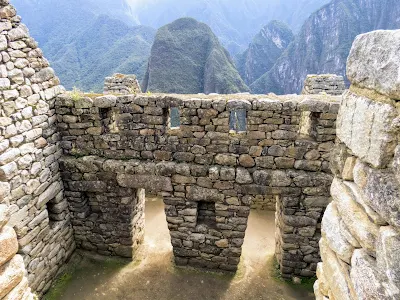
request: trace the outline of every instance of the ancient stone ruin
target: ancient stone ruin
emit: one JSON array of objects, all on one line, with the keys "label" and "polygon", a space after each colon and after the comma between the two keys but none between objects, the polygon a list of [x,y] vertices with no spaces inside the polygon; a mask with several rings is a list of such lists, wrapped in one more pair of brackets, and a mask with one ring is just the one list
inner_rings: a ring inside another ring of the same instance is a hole
[{"label": "ancient stone ruin", "polygon": [[315,292],[317,299],[399,299],[400,295],[400,199],[399,182],[400,178],[399,115],[400,85],[399,81],[400,67],[399,53],[400,41],[400,31],[378,31],[358,36],[348,57],[347,74],[352,85],[343,97],[337,123],[337,141],[332,157],[332,169],[335,176],[331,189],[333,201],[326,210],[322,223],[322,238],[320,242],[320,251],[323,262],[318,264],[317,274],[319,279],[315,285]]},{"label": "ancient stone ruin", "polygon": [[192,95],[106,95],[92,98],[65,92],[58,79],[8,0],[0,0],[0,91],[0,299],[34,299],[31,291],[42,297],[77,247],[109,256],[133,257],[143,238],[145,193],[159,194],[163,199],[176,264],[235,272],[239,262],[251,207],[276,208],[276,255],[283,278],[319,276],[314,288],[317,299],[398,299],[400,270],[398,253],[399,243],[399,119],[398,115],[400,31],[376,32],[358,37],[349,58],[348,73],[352,86],[343,98],[330,95]]},{"label": "ancient stone ruin", "polygon": [[302,93],[304,95],[316,94],[325,93],[331,95],[341,95],[345,92],[346,88],[345,83],[343,76],[340,76],[332,74],[324,74],[320,75],[308,75],[304,83],[304,87]]},{"label": "ancient stone ruin", "polygon": [[134,75],[114,74],[113,76],[105,78],[104,89],[104,94],[132,94],[141,93],[141,88],[136,76]]}]

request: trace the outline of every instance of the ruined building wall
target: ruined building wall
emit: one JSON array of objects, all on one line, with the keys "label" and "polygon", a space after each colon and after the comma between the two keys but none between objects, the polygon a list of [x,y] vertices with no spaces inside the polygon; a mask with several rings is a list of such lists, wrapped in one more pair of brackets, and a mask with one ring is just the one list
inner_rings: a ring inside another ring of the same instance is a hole
[{"label": "ruined building wall", "polygon": [[315,75],[307,75],[302,92],[303,95],[316,94],[325,93],[331,95],[341,95],[345,92],[346,88],[345,82],[343,76],[339,76],[334,74],[329,74]]},{"label": "ruined building wall", "polygon": [[[59,135],[56,130],[56,119],[54,106],[56,96],[64,90],[34,40],[30,38],[26,26],[20,23],[20,18],[13,7],[5,0],[0,0],[0,157],[0,205],[7,205],[10,218],[0,234],[0,238],[7,238],[7,234],[12,235],[12,226],[16,232],[18,240],[18,254],[8,263],[15,262],[21,271],[20,260],[21,255],[27,271],[29,286],[40,295],[48,289],[57,272],[74,249],[74,244],[67,203],[63,196],[63,184],[60,177],[58,161],[62,154],[59,144]],[[0,282],[10,278],[2,273]],[[22,271],[13,278],[20,281]],[[15,243],[6,251],[14,252]],[[4,253],[1,244],[0,259]]]},{"label": "ruined building wall", "polygon": [[335,141],[335,123],[339,98],[324,96],[289,96],[285,97],[240,95],[211,96],[153,95],[104,96],[93,99],[85,97],[75,99],[66,94],[58,97],[56,104],[58,124],[65,156],[61,159],[61,169],[72,217],[77,247],[105,254],[130,256],[141,240],[143,229],[144,192],[157,192],[163,197],[171,239],[177,264],[235,271],[239,261],[251,203],[257,197],[272,199],[277,207],[277,255],[285,277],[295,275],[312,276],[320,259],[318,252],[319,229],[323,211],[330,200],[329,189],[332,179],[329,168],[328,157]]},{"label": "ruined building wall", "polygon": [[104,89],[104,94],[128,94],[141,93],[141,88],[136,76],[136,75],[114,74],[113,76],[105,78]]},{"label": "ruined building wall", "polygon": [[337,130],[338,139],[334,153],[332,163],[335,176],[331,189],[333,201],[328,207],[322,221],[322,238],[320,242],[321,257],[323,262],[318,264],[318,280],[314,286],[317,299],[380,299],[400,299],[400,168],[399,122],[400,78],[400,30],[395,31],[377,31],[358,36],[353,45],[348,61],[347,74],[352,85],[349,91],[344,95],[339,112]]}]

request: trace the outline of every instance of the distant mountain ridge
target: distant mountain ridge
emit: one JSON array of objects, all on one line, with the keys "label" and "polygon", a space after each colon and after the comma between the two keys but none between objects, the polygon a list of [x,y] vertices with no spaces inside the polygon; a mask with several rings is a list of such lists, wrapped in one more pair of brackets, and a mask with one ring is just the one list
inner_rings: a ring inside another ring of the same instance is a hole
[{"label": "distant mountain ridge", "polygon": [[199,22],[191,18],[182,18],[160,28],[157,33],[151,51],[146,76],[142,84],[144,91],[171,93],[191,94],[202,93],[217,93],[226,94],[250,91],[241,78],[232,61],[229,54],[222,46],[208,25]]},{"label": "distant mountain ridge", "polygon": [[293,32],[290,29],[285,23],[275,20],[264,27],[254,38],[250,44],[248,49],[242,54],[239,57],[237,62],[239,71],[246,84],[251,84],[272,68],[277,60],[294,38]]},{"label": "distant mountain ridge", "polygon": [[345,76],[346,61],[353,41],[358,34],[379,29],[395,29],[400,28],[400,1],[396,0],[334,0],[310,16],[291,44],[277,61],[272,69],[252,84],[250,88],[253,93],[265,93],[272,92],[278,94],[300,93],[304,80],[308,74],[315,74],[332,73]]}]

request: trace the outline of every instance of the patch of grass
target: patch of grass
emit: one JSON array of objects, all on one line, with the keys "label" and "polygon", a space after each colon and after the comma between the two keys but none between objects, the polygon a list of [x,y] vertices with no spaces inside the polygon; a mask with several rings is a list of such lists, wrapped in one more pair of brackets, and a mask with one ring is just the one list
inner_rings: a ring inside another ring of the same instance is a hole
[{"label": "patch of grass", "polygon": [[65,290],[67,286],[71,281],[73,279],[73,275],[71,271],[65,273],[61,276],[53,283],[52,287],[49,291],[48,293],[43,296],[43,300],[56,300],[60,298],[62,294]]},{"label": "patch of grass", "polygon": [[283,278],[281,273],[279,264],[275,256],[274,256],[272,260],[271,261],[271,271],[272,277],[275,281],[286,284],[293,287],[294,288],[300,288],[304,289],[309,292],[314,292],[313,287],[314,283],[318,279],[315,277],[310,278],[300,277],[302,281],[301,284],[297,284],[293,283],[293,281],[289,279]]}]

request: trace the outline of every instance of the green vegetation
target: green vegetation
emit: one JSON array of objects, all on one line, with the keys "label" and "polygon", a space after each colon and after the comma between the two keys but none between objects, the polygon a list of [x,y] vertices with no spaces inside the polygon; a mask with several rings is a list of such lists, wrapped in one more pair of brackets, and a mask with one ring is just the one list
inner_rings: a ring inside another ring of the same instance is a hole
[{"label": "green vegetation", "polygon": [[276,281],[280,283],[284,283],[293,287],[293,288],[297,288],[299,287],[303,288],[307,291],[313,293],[314,291],[314,287],[313,289],[314,284],[317,279],[316,277],[309,278],[305,278],[301,277],[301,284],[297,284],[295,283],[291,280],[283,278],[281,273],[279,264],[275,257],[275,255],[271,261],[271,266],[270,264],[271,270],[272,278]]},{"label": "green vegetation", "polygon": [[[398,16],[400,1],[392,2],[390,9],[387,1],[375,0],[336,0],[324,6],[309,17],[296,37],[270,70],[249,86],[252,92],[261,94],[271,92],[278,94],[300,93],[304,80],[308,74],[332,73],[339,75],[345,75],[346,63],[348,55],[355,37],[359,34],[379,29],[387,29],[400,28]],[[381,19],[382,14],[386,16],[385,21]]]},{"label": "green vegetation", "polygon": [[155,41],[152,48],[148,68],[143,85],[143,89],[156,92],[190,94],[203,93],[218,93],[225,94],[249,91],[247,87],[244,83],[237,71],[232,61],[228,52],[222,47],[217,38],[206,24],[197,22],[196,20],[189,18],[184,18],[178,20],[159,29],[156,35]]}]

